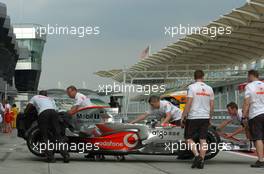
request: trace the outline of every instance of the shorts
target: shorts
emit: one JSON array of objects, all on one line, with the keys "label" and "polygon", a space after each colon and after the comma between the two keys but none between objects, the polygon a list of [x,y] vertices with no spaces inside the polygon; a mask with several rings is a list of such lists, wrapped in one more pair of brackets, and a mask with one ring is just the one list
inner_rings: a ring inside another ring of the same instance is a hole
[{"label": "shorts", "polygon": [[187,119],[186,122],[185,127],[184,138],[187,139],[193,139],[199,132],[199,139],[206,139],[207,137],[208,130],[209,124],[209,119]]},{"label": "shorts", "polygon": [[253,141],[260,140],[264,140],[264,114],[260,114],[262,115],[259,115],[252,119],[250,119],[248,123],[251,136],[251,140]]}]

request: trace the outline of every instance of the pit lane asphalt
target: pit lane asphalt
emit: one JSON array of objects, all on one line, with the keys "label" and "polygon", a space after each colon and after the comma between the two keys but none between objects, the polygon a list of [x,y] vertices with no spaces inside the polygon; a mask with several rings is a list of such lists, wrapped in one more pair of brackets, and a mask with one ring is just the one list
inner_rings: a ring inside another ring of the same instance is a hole
[{"label": "pit lane asphalt", "polygon": [[195,169],[190,169],[191,161],[186,161],[178,160],[174,157],[170,156],[131,155],[126,157],[126,161],[118,162],[111,156],[106,156],[106,161],[89,161],[85,159],[83,154],[71,154],[71,162],[68,164],[64,164],[58,154],[58,158],[57,163],[50,164],[43,162],[41,158],[36,157],[28,151],[24,140],[16,137],[16,131],[11,136],[0,133],[0,174],[86,174],[90,173],[97,174],[175,174],[188,174],[192,173],[207,174],[223,174],[227,173],[238,174],[259,173],[263,174],[264,168],[258,169],[253,169],[249,167],[250,163],[256,162],[254,158],[242,156],[234,153],[222,152],[215,158],[206,162],[205,169],[201,170]]}]

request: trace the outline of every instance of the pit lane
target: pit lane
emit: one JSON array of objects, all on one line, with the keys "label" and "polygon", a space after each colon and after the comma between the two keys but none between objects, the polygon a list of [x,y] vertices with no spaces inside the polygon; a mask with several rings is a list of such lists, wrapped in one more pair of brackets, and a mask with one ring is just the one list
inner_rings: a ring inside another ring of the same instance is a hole
[{"label": "pit lane", "polygon": [[71,162],[68,164],[64,164],[59,156],[57,163],[51,164],[46,163],[29,152],[26,146],[25,141],[16,137],[16,131],[11,136],[0,133],[0,174],[8,174],[12,173],[15,174],[19,173],[36,174],[85,174],[89,173],[104,174],[143,174],[176,174],[202,173],[209,173],[220,174],[233,172],[231,174],[240,173],[264,173],[264,168],[258,169],[253,169],[249,167],[249,164],[255,162],[254,154],[244,154],[231,152],[220,152],[218,156],[215,158],[206,162],[205,170],[194,170],[190,168],[191,161],[187,160],[186,161],[178,160],[174,157],[170,156],[135,155],[126,156],[126,161],[120,162],[116,161],[114,157],[106,156],[106,161],[90,161],[84,158],[84,154],[71,154]]}]

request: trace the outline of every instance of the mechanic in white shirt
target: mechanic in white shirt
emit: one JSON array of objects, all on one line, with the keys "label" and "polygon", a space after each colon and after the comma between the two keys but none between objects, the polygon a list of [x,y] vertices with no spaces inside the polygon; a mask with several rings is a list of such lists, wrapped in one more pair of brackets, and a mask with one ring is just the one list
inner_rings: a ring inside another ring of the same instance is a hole
[{"label": "mechanic in white shirt", "polygon": [[264,138],[264,84],[263,82],[259,80],[259,75],[258,71],[254,70],[250,70],[249,72],[248,70],[248,79],[249,83],[246,85],[245,90],[245,96],[243,106],[243,121],[246,125],[248,121],[248,123],[251,136],[251,140],[254,141],[258,158],[258,159],[255,163],[250,166],[253,167],[264,167],[264,161],[263,157],[264,151],[264,142],[263,144]]},{"label": "mechanic in white shirt", "polygon": [[[57,108],[54,100],[47,96],[47,91],[39,91],[39,95],[36,95],[30,99],[29,103],[25,109],[25,113],[27,113],[35,107],[38,113],[38,124],[43,140],[44,144],[45,142],[47,148],[48,146],[49,141],[53,141],[55,144],[54,140],[58,142],[62,142],[61,130],[61,126],[59,120],[59,116],[57,112],[56,111]],[[52,163],[56,162],[54,157],[54,153],[48,149],[46,149],[45,152],[47,158],[47,162]],[[62,148],[61,150],[60,148],[60,152],[64,159],[64,162],[68,163],[69,161],[69,155],[67,151],[67,150]],[[49,139],[49,132],[53,132],[53,137]]]},{"label": "mechanic in white shirt", "polygon": [[[30,99],[29,103],[33,105],[36,109],[38,113],[39,117],[41,114],[41,113],[47,110],[52,110],[56,111],[57,109],[55,102],[53,99],[44,95],[36,95]],[[43,90],[42,92],[41,90],[40,94],[44,94]]]},{"label": "mechanic in white shirt", "polygon": [[77,88],[74,86],[69,86],[66,90],[67,94],[70,98],[75,99],[75,103],[71,109],[72,110],[68,111],[68,114],[72,115],[77,112],[79,108],[85,107],[87,106],[91,106],[92,104],[89,97],[86,96],[78,92]]},{"label": "mechanic in white shirt", "polygon": [[[189,85],[187,93],[187,101],[182,117],[182,126],[185,126],[185,138],[195,157],[195,158],[191,167],[196,168],[202,169],[204,166],[204,159],[206,152],[207,143],[206,142],[208,128],[210,124],[210,120],[213,113],[214,103],[214,93],[212,88],[203,82],[204,78],[204,72],[201,70],[195,70],[194,75],[195,83]],[[197,133],[199,133],[200,144],[200,148],[198,152],[195,142],[194,144],[193,139]]]},{"label": "mechanic in white shirt", "polygon": [[243,124],[242,117],[243,116],[242,109],[238,109],[238,105],[234,102],[230,102],[230,103],[226,105],[227,111],[230,117],[230,119],[228,119],[222,122],[217,128],[219,130],[223,130],[226,126],[230,124],[241,125],[237,129],[230,133],[227,133],[226,136],[228,138],[232,137],[240,133],[245,132],[247,138],[249,139],[250,137],[248,130],[248,126],[246,126]]},{"label": "mechanic in white shirt", "polygon": [[162,126],[168,123],[174,124],[180,126],[181,117],[182,115],[182,111],[177,107],[168,101],[164,100],[160,100],[160,97],[158,96],[150,96],[149,101],[150,107],[148,111],[134,120],[129,123],[136,123],[142,120],[144,120],[149,116],[151,115],[156,116],[157,120],[161,120],[163,117],[164,119],[161,124]]}]

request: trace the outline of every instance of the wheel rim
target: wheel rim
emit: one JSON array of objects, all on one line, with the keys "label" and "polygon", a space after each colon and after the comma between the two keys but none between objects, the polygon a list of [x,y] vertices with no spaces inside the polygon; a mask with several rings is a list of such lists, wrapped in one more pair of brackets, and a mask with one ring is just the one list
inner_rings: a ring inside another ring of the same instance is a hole
[{"label": "wheel rim", "polygon": [[33,130],[30,137],[31,137],[29,141],[29,147],[31,150],[33,152],[39,155],[43,155],[44,153],[42,152],[41,154],[40,149],[40,145],[39,145],[41,142],[41,137],[39,129],[34,129],[36,130]]}]

